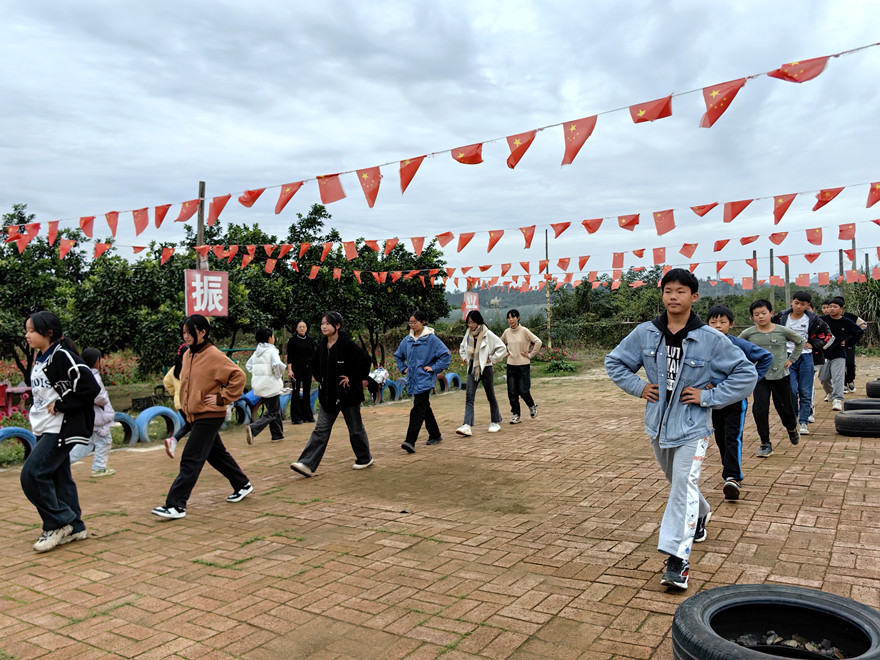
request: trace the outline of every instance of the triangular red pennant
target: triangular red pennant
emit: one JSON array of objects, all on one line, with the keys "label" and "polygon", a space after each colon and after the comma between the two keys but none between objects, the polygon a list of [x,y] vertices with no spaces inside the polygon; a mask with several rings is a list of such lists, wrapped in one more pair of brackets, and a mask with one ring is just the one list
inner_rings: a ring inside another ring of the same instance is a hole
[{"label": "triangular red pennant", "polygon": [[723,222],[728,223],[730,222],[742,212],[753,200],[749,199],[750,200],[743,200],[732,202],[726,202],[724,205],[723,218]]},{"label": "triangular red pennant", "polygon": [[833,188],[820,190],[816,197],[817,201],[812,210],[816,211],[824,206],[834,199],[838,194],[844,190],[844,186],[839,188]]},{"label": "triangular red pennant", "polygon": [[808,253],[804,254],[805,259],[810,263],[812,263],[816,261],[821,255],[822,254],[818,252],[816,253]]},{"label": "triangular red pennant", "polygon": [[378,194],[380,182],[382,178],[379,165],[370,168],[360,169],[356,171],[361,186],[368,204],[369,208],[373,208],[375,202]]},{"label": "triangular red pennant", "polygon": [[671,116],[672,112],[671,108],[672,94],[666,97],[652,101],[630,106],[630,111],[633,122],[638,123],[648,122]]},{"label": "triangular red pennant", "polygon": [[358,257],[358,252],[354,241],[343,242],[344,253],[347,260],[350,261]]},{"label": "triangular red pennant", "polygon": [[459,234],[458,246],[457,247],[457,252],[461,252],[464,247],[470,242],[475,233],[471,232],[469,233],[465,233]]},{"label": "triangular red pennant", "polygon": [[118,224],[118,217],[119,213],[116,211],[106,212],[105,217],[111,232],[112,236],[115,238]]},{"label": "triangular red pennant", "polygon": [[271,256],[277,246],[273,245],[264,244],[263,246],[264,250],[266,253],[267,257],[271,257]]},{"label": "triangular red pennant", "polygon": [[298,255],[298,259],[302,259],[304,255],[310,247],[312,243],[301,243],[300,246],[299,254]]},{"label": "triangular red pennant", "polygon": [[843,252],[848,260],[852,262],[853,261],[855,260],[855,250],[851,249],[844,249]]},{"label": "triangular red pennant", "polygon": [[275,259],[269,258],[266,262],[264,269],[267,274],[271,274],[274,270],[277,260]]},{"label": "triangular red pennant", "polygon": [[436,238],[441,247],[444,247],[453,240],[455,236],[452,232],[446,232],[437,235]]},{"label": "triangular red pennant", "polygon": [[93,236],[93,228],[94,224],[95,216],[80,217],[79,224],[81,229],[87,237],[92,238]]},{"label": "triangular red pennant", "polygon": [[537,132],[533,130],[528,132],[514,135],[507,137],[507,142],[510,149],[510,154],[507,160],[507,164],[510,169],[514,169],[522,157],[531,145]]},{"label": "triangular red pennant", "polygon": [[315,279],[317,275],[320,270],[320,267],[316,265],[312,265],[314,266],[311,266],[310,272],[308,276],[308,279],[313,280]]},{"label": "triangular red pennant", "polygon": [[713,202],[713,203],[695,206],[690,207],[693,212],[699,216],[703,217],[710,211],[715,208],[718,204],[717,202]]},{"label": "triangular red pennant", "polygon": [[212,199],[209,208],[209,213],[207,221],[207,226],[213,226],[216,222],[231,197],[231,194],[225,194],[227,195],[217,196]]},{"label": "triangular red pennant", "polygon": [[867,199],[866,208],[869,208],[880,200],[880,182],[875,182],[870,184]]},{"label": "triangular red pennant", "polygon": [[248,208],[251,208],[264,191],[266,188],[258,188],[260,189],[247,190],[241,195],[238,198],[239,203]]},{"label": "triangular red pennant", "polygon": [[561,165],[571,164],[588,138],[589,138],[595,128],[597,121],[597,115],[584,118],[563,124],[563,133],[565,141],[565,150],[563,159]]},{"label": "triangular red pennant", "polygon": [[337,268],[333,268],[333,277],[336,281],[340,280],[341,274],[341,268],[335,267]]},{"label": "triangular red pennant", "polygon": [[798,83],[804,82],[813,79],[823,72],[827,64],[828,56],[822,57],[793,62],[783,65],[779,68],[766,74],[770,77],[786,81]]},{"label": "triangular red pennant", "polygon": [[293,244],[281,244],[279,252],[277,259],[280,260],[293,248]]},{"label": "triangular red pennant", "polygon": [[175,220],[175,222],[186,222],[195,215],[199,207],[199,199],[195,199],[184,202],[182,205],[178,216]]},{"label": "triangular red pennant", "polygon": [[451,267],[446,267],[445,272],[446,270],[447,276],[448,277],[452,277],[456,269],[457,268]]},{"label": "triangular red pennant", "polygon": [[684,244],[679,252],[684,256],[688,258],[692,257],[698,245],[698,244],[695,243],[691,244]]},{"label": "triangular red pennant", "polygon": [[522,261],[518,263],[520,264],[526,274],[530,272],[530,262],[528,261]]},{"label": "triangular red pennant", "polygon": [[482,155],[482,142],[450,150],[454,160],[464,164],[479,164],[483,162]]},{"label": "triangular red pennant", "polygon": [[554,238],[558,238],[562,233],[570,227],[571,222],[564,222],[562,223],[551,223],[551,227],[554,231]]},{"label": "triangular red pennant", "polygon": [[722,268],[726,265],[727,261],[719,261],[717,262],[716,263],[716,273],[720,272]]},{"label": "triangular red pennant", "polygon": [[814,245],[821,245],[823,236],[822,229],[820,228],[813,229],[806,229],[806,237],[808,242]]},{"label": "triangular red pennant", "polygon": [[320,259],[322,263],[326,258],[333,247],[333,242],[323,242],[322,253]]},{"label": "triangular red pennant", "polygon": [[658,248],[652,248],[653,256],[653,265],[659,265],[664,264],[666,259],[666,247],[662,247]]},{"label": "triangular red pennant", "polygon": [[420,256],[423,250],[425,239],[425,237],[411,237],[411,241],[413,248],[414,253],[418,256]]},{"label": "triangular red pennant", "polygon": [[757,271],[757,259],[755,258],[746,258],[745,263],[751,267],[753,271]]},{"label": "triangular red pennant", "polygon": [[163,247],[160,261],[160,265],[164,265],[170,257],[174,254],[175,248],[171,247]]},{"label": "triangular red pennant", "polygon": [[204,259],[207,259],[208,252],[211,250],[211,246],[205,245],[195,246],[193,249],[198,255]]},{"label": "triangular red pennant", "polygon": [[412,180],[425,157],[424,155],[421,156],[400,161],[400,169],[399,167],[400,180],[401,194],[403,194]]},{"label": "triangular red pennant", "polygon": [[378,253],[380,250],[380,248],[377,240],[370,239],[364,241],[364,245]]},{"label": "triangular red pennant", "polygon": [[741,238],[740,241],[741,245],[746,245],[756,241],[760,237],[757,235],[752,235],[754,236],[749,236]]},{"label": "triangular red pennant", "polygon": [[739,79],[704,88],[703,95],[706,107],[706,111],[701,120],[700,127],[711,127],[717,120],[727,109],[739,91],[746,82],[745,78]]},{"label": "triangular red pennant", "polygon": [[620,227],[628,230],[633,231],[635,227],[639,224],[639,214],[632,214],[628,215],[618,216],[618,222]]},{"label": "triangular red pennant", "polygon": [[798,193],[791,194],[779,195],[774,198],[774,208],[773,212],[774,216],[774,224],[778,224],[791,205]]},{"label": "triangular red pennant", "polygon": [[53,246],[56,240],[58,231],[59,221],[49,221],[48,238],[48,244],[50,247]]},{"label": "triangular red pennant", "polygon": [[504,230],[489,230],[489,239],[487,253],[491,251],[495,246],[504,234]]},{"label": "triangular red pennant", "polygon": [[143,232],[149,226],[149,219],[148,208],[144,208],[132,211],[133,217],[133,222],[136,236]]},{"label": "triangular red pennant", "polygon": [[215,245],[211,248],[217,258],[220,259],[227,257],[227,253],[223,246],[219,245]]},{"label": "triangular red pennant", "polygon": [[784,264],[789,265],[789,259],[788,255],[777,255],[778,259],[784,263]]},{"label": "triangular red pennant", "polygon": [[593,219],[586,219],[581,222],[587,232],[591,234],[595,233],[600,227],[603,221],[603,218],[597,218]]},{"label": "triangular red pennant", "polygon": [[504,263],[502,264],[501,265],[501,276],[504,277],[513,265],[510,263]]},{"label": "triangular red pennant", "polygon": [[533,239],[535,232],[536,227],[537,226],[533,225],[528,227],[521,227],[519,228],[522,233],[524,237],[525,245],[524,249],[529,249]]},{"label": "triangular red pennant", "polygon": [[538,273],[542,273],[546,270],[549,263],[549,260],[543,259],[539,261],[539,268]]},{"label": "triangular red pennant", "polygon": [[584,256],[580,256],[578,259],[578,270],[581,271],[583,270],[586,264],[590,257],[590,255],[586,255]]},{"label": "triangular red pennant", "polygon": [[773,233],[768,237],[770,241],[776,245],[780,245],[784,241],[787,236],[788,232],[777,232]]},{"label": "triangular red pennant", "polygon": [[274,212],[276,215],[281,213],[281,212],[290,200],[303,185],[303,181],[298,181],[300,182],[289,183],[282,186],[275,207]]},{"label": "triangular red pennant", "polygon": [[558,260],[557,265],[561,270],[566,271],[568,270],[570,263],[570,258],[562,258]]},{"label": "triangular red pennant", "polygon": [[644,257],[645,249],[642,248],[638,249],[632,250],[633,254],[640,259]]},{"label": "triangular red pennant", "polygon": [[158,228],[160,227],[167,213],[170,209],[172,205],[170,204],[166,204],[164,205],[156,206],[154,209],[154,217],[155,227]]},{"label": "triangular red pennant", "polygon": [[855,223],[848,223],[839,225],[839,231],[838,240],[851,240],[855,238],[855,232],[856,228]]},{"label": "triangular red pennant", "polygon": [[392,283],[397,282],[402,276],[402,271],[394,271],[390,273],[391,275]]},{"label": "triangular red pennant", "polygon": [[675,228],[674,211],[671,209],[664,211],[654,212],[654,217],[655,225],[658,236],[662,235],[674,229]]},{"label": "triangular red pennant", "polygon": [[76,240],[70,239],[66,239],[62,238],[59,242],[59,258],[63,260],[69,252],[72,247],[76,244]]},{"label": "triangular red pennant", "polygon": [[239,250],[239,245],[231,245],[226,252],[227,263],[231,263],[232,259],[236,256]]},{"label": "triangular red pennant", "polygon": [[729,242],[730,239],[723,239],[715,241],[713,248],[713,252],[717,252],[722,250]]},{"label": "triangular red pennant", "polygon": [[384,253],[385,256],[388,256],[393,249],[397,246],[399,242],[399,238],[391,238],[385,240]]},{"label": "triangular red pennant", "polygon": [[319,187],[319,191],[322,204],[327,204],[335,202],[345,198],[346,196],[339,178],[339,174],[318,176],[317,180]]},{"label": "triangular red pennant", "polygon": [[256,245],[245,245],[246,249],[249,255],[252,257],[254,256],[256,248]]}]

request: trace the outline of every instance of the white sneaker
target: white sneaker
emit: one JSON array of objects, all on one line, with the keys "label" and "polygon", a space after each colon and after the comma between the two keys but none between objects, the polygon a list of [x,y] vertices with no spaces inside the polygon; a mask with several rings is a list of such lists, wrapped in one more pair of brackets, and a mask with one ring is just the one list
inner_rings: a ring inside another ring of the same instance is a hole
[{"label": "white sneaker", "polygon": [[509,423],[513,425],[521,423],[521,419],[519,414],[514,414],[511,419]]},{"label": "white sneaker", "polygon": [[306,477],[312,477],[314,473],[308,466],[301,462],[295,462],[290,465],[290,467],[292,470]]},{"label": "white sneaker", "polygon": [[175,457],[175,453],[178,441],[174,436],[167,438],[164,441],[166,453],[169,457],[173,459]]},{"label": "white sneaker", "polygon": [[501,426],[497,423],[491,423],[488,429],[488,432],[493,433],[500,431]]},{"label": "white sneaker", "polygon": [[832,408],[830,408],[834,411],[842,411],[843,409],[843,400],[841,399],[834,399],[832,404]]},{"label": "white sneaker", "polygon": [[468,437],[472,436],[472,431],[470,425],[464,424],[456,430],[456,434]]},{"label": "white sneaker", "polygon": [[798,426],[798,431],[800,435],[809,435],[809,431],[808,424],[806,423],[800,423]]},{"label": "white sneaker", "polygon": [[830,399],[831,394],[825,394],[824,399],[825,402],[828,402]]},{"label": "white sneaker", "polygon": [[151,513],[165,519],[179,519],[185,517],[186,513],[185,509],[178,509],[174,507],[159,506],[152,509]]},{"label": "white sneaker", "polygon": [[46,552],[53,549],[59,545],[65,543],[64,539],[70,537],[72,533],[72,525],[67,525],[61,528],[52,530],[44,530],[32,548],[39,553]]},{"label": "white sneaker", "polygon": [[851,393],[852,393],[856,392],[856,388],[854,383],[851,383],[847,384],[847,391]]},{"label": "white sneaker", "polygon": [[815,423],[815,418],[813,414],[811,414],[808,418],[808,423]]},{"label": "white sneaker", "polygon": [[246,440],[248,445],[254,445],[254,435],[252,429],[250,425],[246,425],[245,429],[246,431]]},{"label": "white sneaker", "polygon": [[367,463],[360,463],[356,462],[352,465],[354,470],[359,470],[368,468],[374,464],[374,459],[371,457]]}]

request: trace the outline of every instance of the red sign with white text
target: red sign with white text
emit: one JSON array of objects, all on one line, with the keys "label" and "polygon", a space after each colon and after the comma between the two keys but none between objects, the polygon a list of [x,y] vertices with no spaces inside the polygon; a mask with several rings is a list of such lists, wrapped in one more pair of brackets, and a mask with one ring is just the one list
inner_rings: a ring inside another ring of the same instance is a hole
[{"label": "red sign with white text", "polygon": [[464,295],[461,308],[462,309],[463,319],[465,319],[468,313],[473,310],[479,311],[479,298],[477,292],[467,291]]},{"label": "red sign with white text", "polygon": [[228,316],[229,301],[228,294],[228,272],[224,271],[192,270],[188,268],[185,272],[185,289],[186,315],[199,314],[206,316]]}]

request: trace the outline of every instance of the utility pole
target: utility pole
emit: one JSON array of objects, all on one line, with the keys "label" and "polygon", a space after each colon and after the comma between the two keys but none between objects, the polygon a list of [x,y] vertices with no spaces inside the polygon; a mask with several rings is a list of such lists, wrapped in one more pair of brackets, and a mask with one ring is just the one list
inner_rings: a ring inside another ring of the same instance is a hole
[{"label": "utility pole", "polygon": [[785,262],[784,266],[785,280],[785,292],[786,308],[791,307],[790,275],[789,268],[789,264]]},{"label": "utility pole", "polygon": [[839,274],[842,278],[844,275],[844,257],[843,250],[839,249]]},{"label": "utility pole", "polygon": [[855,270],[857,269],[856,246],[856,241],[855,237],[853,237],[852,242],[852,252],[853,256],[852,261],[852,269]]},{"label": "utility pole", "polygon": [[[205,182],[200,180],[198,190],[199,202],[197,216],[197,231],[196,246],[200,246],[204,245],[204,213],[205,191]],[[208,265],[207,256],[203,257],[197,253],[197,270],[209,270]]]},{"label": "utility pole", "polygon": [[753,288],[756,289],[758,288],[758,280],[757,257],[757,251],[753,249],[753,261],[755,265],[753,269]]},{"label": "utility pole", "polygon": [[[548,348],[552,349],[551,321],[550,296],[549,281],[545,280],[548,283],[545,285],[546,303],[546,319],[548,339]],[[548,230],[545,228],[545,258],[547,262],[547,269],[549,273],[549,245]]]}]

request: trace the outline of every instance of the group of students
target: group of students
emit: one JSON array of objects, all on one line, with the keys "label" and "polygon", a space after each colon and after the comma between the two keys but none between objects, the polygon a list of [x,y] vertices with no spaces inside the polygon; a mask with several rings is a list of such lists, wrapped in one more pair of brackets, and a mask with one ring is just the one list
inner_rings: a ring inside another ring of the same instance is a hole
[{"label": "group of students", "polygon": [[[655,457],[671,487],[660,528],[658,550],[667,556],[660,584],[679,590],[687,589],[692,543],[705,541],[712,510],[698,487],[709,440],[713,433],[721,456],[724,499],[739,500],[742,479],[743,430],[749,394],[753,396],[753,415],[761,445],[755,455],[765,459],[774,453],[769,430],[769,406],[771,398],[792,445],[797,445],[813,421],[815,365],[820,365],[819,378],[834,411],[843,410],[844,391],[855,376],[854,366],[849,372],[846,364],[867,324],[860,318],[845,313],[844,299],[837,297],[823,301],[821,317],[811,310],[811,293],[796,291],[790,308],[774,316],[771,302],[764,299],[754,300],[749,309],[753,324],[737,337],[729,334],[735,318],[728,306],[712,306],[708,311],[708,326],[691,309],[699,297],[699,281],[690,271],[678,268],[665,273],[660,284],[665,312],[653,320],[639,325],[605,358],[605,368],[612,381],[628,393],[646,400],[645,426]],[[637,374],[644,368],[645,379]]]}]

